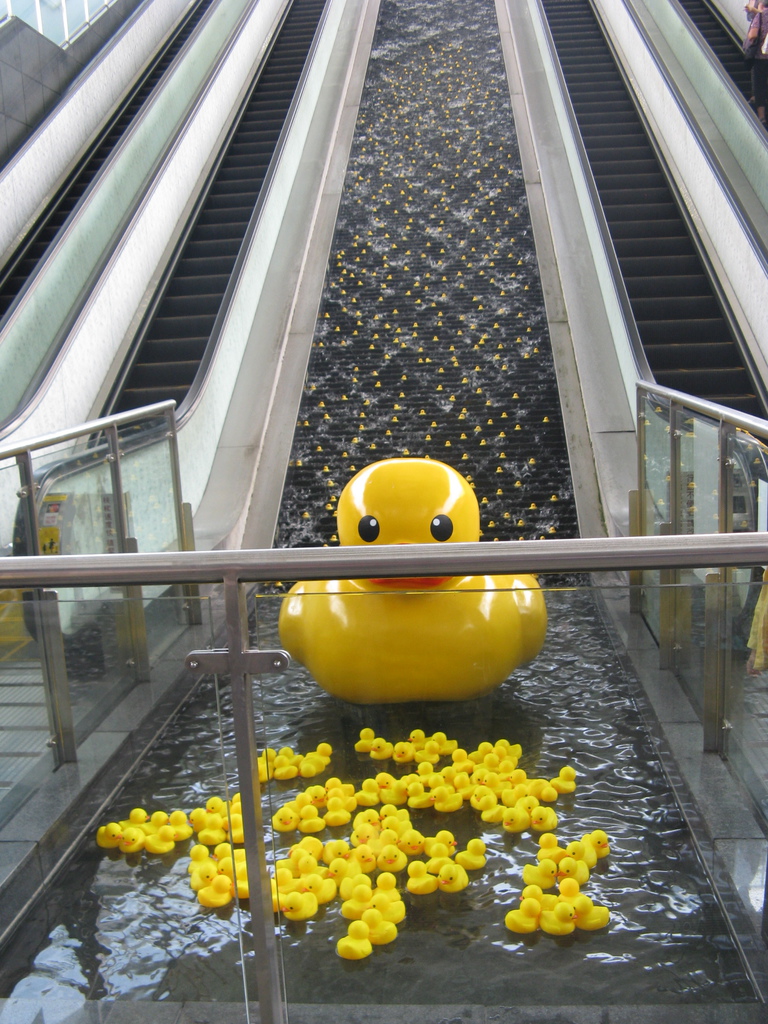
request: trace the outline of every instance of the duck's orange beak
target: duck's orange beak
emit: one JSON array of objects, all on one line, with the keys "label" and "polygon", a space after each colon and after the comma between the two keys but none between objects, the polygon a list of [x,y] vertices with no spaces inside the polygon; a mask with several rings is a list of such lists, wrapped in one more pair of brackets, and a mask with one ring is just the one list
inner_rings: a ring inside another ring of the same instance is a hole
[{"label": "duck's orange beak", "polygon": [[379,578],[371,579],[372,583],[394,589],[425,589],[436,588],[446,583],[452,577],[404,577],[402,578]]}]

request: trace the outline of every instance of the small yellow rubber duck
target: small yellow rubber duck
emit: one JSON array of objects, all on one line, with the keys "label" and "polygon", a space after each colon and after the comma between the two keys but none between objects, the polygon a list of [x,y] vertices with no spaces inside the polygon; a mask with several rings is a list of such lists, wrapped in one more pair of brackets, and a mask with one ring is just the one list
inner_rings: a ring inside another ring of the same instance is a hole
[{"label": "small yellow rubber duck", "polygon": [[585,861],[576,859],[570,856],[563,857],[557,866],[558,876],[562,878],[570,877],[575,878],[581,886],[589,880],[590,872]]},{"label": "small yellow rubber duck", "polygon": [[486,853],[486,844],[482,839],[474,838],[468,841],[466,849],[455,854],[454,860],[466,870],[479,870],[483,868],[487,862]]},{"label": "small yellow rubber duck", "polygon": [[381,803],[381,797],[378,784],[374,778],[368,778],[362,781],[360,790],[355,793],[356,804],[361,807],[373,807]]},{"label": "small yellow rubber duck", "polygon": [[407,866],[407,856],[395,844],[386,844],[377,856],[377,866],[381,872],[398,872],[404,870]]},{"label": "small yellow rubber duck", "polygon": [[517,909],[510,910],[505,917],[505,924],[508,929],[519,934],[530,934],[539,929],[539,921],[542,910],[540,903],[534,898],[524,898]]},{"label": "small yellow rubber duck", "polygon": [[173,827],[169,824],[162,825],[157,833],[145,836],[144,850],[149,854],[156,855],[162,855],[171,852],[175,847],[175,832]]},{"label": "small yellow rubber duck", "polygon": [[369,753],[370,757],[376,760],[386,760],[392,757],[393,751],[393,744],[381,737],[375,737],[371,744]]},{"label": "small yellow rubber duck", "polygon": [[318,907],[318,902],[314,892],[300,892],[295,890],[280,898],[280,912],[287,919],[293,921],[301,921],[309,919],[317,913]]},{"label": "small yellow rubber duck", "polygon": [[142,827],[145,823],[149,821],[149,814],[142,808],[138,807],[131,810],[127,819],[118,823],[121,829],[133,826],[134,827]]},{"label": "small yellow rubber duck", "polygon": [[364,884],[358,884],[353,890],[351,896],[342,903],[341,910],[342,917],[353,920],[361,918],[364,911],[371,907],[373,894],[372,889]]},{"label": "small yellow rubber duck", "polygon": [[561,859],[567,855],[565,848],[560,846],[556,835],[550,832],[544,832],[539,836],[538,841],[539,849],[536,855],[539,861],[545,858],[552,860],[557,864]]},{"label": "small yellow rubber duck", "polygon": [[558,826],[558,818],[556,813],[552,807],[540,805],[534,808],[530,814],[531,829],[538,832],[551,832]]},{"label": "small yellow rubber duck", "polygon": [[359,960],[371,955],[373,947],[369,937],[369,926],[361,920],[353,920],[349,926],[347,935],[338,940],[336,948],[337,954],[344,959],[353,960]]},{"label": "small yellow rubber duck", "polygon": [[587,895],[579,894],[573,903],[575,914],[575,927],[582,930],[597,930],[606,926],[609,921],[610,913],[607,907],[595,904]]},{"label": "small yellow rubber duck", "polygon": [[390,943],[396,939],[398,933],[397,926],[391,921],[387,921],[383,916],[380,911],[373,907],[371,907],[363,913],[361,920],[369,927],[369,940],[374,945],[382,945]]},{"label": "small yellow rubber duck", "polygon": [[558,875],[558,866],[554,861],[544,858],[536,865],[526,864],[523,869],[523,879],[526,885],[538,885],[543,891],[554,887],[557,881]]},{"label": "small yellow rubber duck", "polygon": [[404,919],[406,912],[405,903],[400,899],[391,899],[389,894],[379,891],[374,890],[371,897],[370,905],[381,912],[384,919],[398,925]]},{"label": "small yellow rubber duck", "polygon": [[572,766],[566,765],[561,768],[557,777],[551,779],[549,784],[559,793],[564,794],[573,792],[576,788],[576,771]]},{"label": "small yellow rubber duck", "polygon": [[356,887],[363,884],[372,890],[372,883],[370,875],[362,873],[351,873],[342,879],[338,887],[340,896],[342,900],[347,900],[351,898]]},{"label": "small yellow rubber duck", "polygon": [[371,745],[376,737],[373,729],[365,727],[360,731],[359,738],[355,745],[355,751],[362,753],[370,753]]},{"label": "small yellow rubber duck", "polygon": [[120,824],[116,822],[110,822],[98,828],[96,835],[96,842],[99,847],[105,849],[114,849],[118,848],[122,838],[122,830]]},{"label": "small yellow rubber duck", "polygon": [[459,864],[453,862],[449,862],[441,867],[437,877],[439,889],[443,892],[456,893],[466,888],[469,883],[469,878],[464,868]]},{"label": "small yellow rubber duck", "polygon": [[220,874],[216,874],[208,886],[203,887],[198,890],[198,900],[204,906],[211,908],[219,908],[227,905],[234,899],[234,890],[232,881],[225,875]]},{"label": "small yellow rubber duck", "polygon": [[175,840],[179,842],[189,838],[193,833],[193,828],[183,810],[176,810],[170,814],[168,823],[174,828]]},{"label": "small yellow rubber duck", "polygon": [[592,845],[599,860],[609,855],[610,851],[609,837],[602,829],[598,829],[584,835],[581,840],[583,843]]},{"label": "small yellow rubber duck", "polygon": [[540,915],[539,922],[541,929],[549,934],[560,936],[572,933],[575,928],[575,919],[576,913],[574,908],[569,902],[557,902],[553,910],[542,910]]},{"label": "small yellow rubber duck", "polygon": [[122,830],[122,836],[118,845],[121,852],[128,854],[140,852],[144,847],[146,836],[141,828],[130,826]]},{"label": "small yellow rubber duck", "polygon": [[409,892],[418,895],[423,895],[435,892],[438,887],[438,878],[433,874],[429,873],[425,862],[421,861],[413,861],[408,864],[407,870],[409,877],[406,886]]}]

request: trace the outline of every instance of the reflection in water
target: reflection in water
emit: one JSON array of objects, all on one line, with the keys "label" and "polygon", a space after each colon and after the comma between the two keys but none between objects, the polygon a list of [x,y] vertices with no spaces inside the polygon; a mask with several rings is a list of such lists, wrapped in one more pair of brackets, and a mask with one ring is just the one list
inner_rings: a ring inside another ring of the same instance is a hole
[{"label": "reflection in water", "polygon": [[[327,739],[335,750],[327,773],[358,783],[382,768],[398,776],[409,769],[353,752],[364,725],[393,741],[416,729],[441,730],[471,749],[483,740],[503,737],[523,745],[522,765],[530,775],[554,776],[565,762],[578,771],[577,792],[557,798],[561,844],[601,827],[611,838],[611,855],[596,866],[583,890],[612,911],[608,929],[556,938],[542,933],[519,937],[505,928],[503,915],[520,898],[522,866],[533,859],[537,846],[529,831],[515,836],[484,822],[467,806],[452,816],[413,810],[414,825],[427,835],[450,827],[462,847],[475,835],[488,845],[488,864],[461,893],[416,897],[404,892],[408,912],[395,941],[361,962],[347,962],[335,955],[335,943],[347,930],[337,900],[308,922],[283,922],[281,932],[289,1001],[300,1003],[477,1003],[482,1005],[656,1003],[753,1000],[753,995],[631,695],[631,689],[589,594],[563,591],[547,595],[551,626],[543,654],[491,695],[473,702],[356,707],[327,696],[298,668],[263,681],[263,720],[270,746],[306,751]],[[0,967],[1,995],[102,998],[236,1001],[242,997],[236,909],[202,910],[188,886],[186,846],[165,858],[125,858],[100,850],[89,836],[44,905],[31,915]],[[213,688],[205,685],[181,712],[104,817],[121,817],[133,806],[190,809],[225,791]],[[275,641],[277,605],[273,597],[258,600],[257,620],[261,646]],[[264,818],[314,779],[270,784]],[[233,736],[225,692],[223,742],[231,786],[234,782]],[[281,857],[299,833],[275,836],[275,855]],[[322,839],[349,837],[349,825],[320,833]]]}]

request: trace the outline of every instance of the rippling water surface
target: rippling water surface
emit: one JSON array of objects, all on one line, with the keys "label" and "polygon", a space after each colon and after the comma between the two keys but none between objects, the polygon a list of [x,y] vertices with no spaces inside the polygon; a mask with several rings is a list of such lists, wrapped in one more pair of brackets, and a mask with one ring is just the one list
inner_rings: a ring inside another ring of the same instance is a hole
[{"label": "rippling water surface", "polygon": [[[553,776],[565,762],[577,767],[578,790],[557,800],[561,844],[599,826],[611,836],[611,855],[594,869],[583,890],[612,911],[608,928],[555,939],[541,932],[521,938],[504,927],[504,914],[520,897],[522,866],[533,859],[537,846],[530,833],[508,836],[499,826],[485,825],[468,805],[453,816],[414,810],[412,820],[425,835],[449,826],[461,844],[479,834],[488,845],[488,864],[462,893],[413,897],[406,892],[407,915],[395,941],[361,962],[343,961],[335,953],[335,942],[347,929],[337,900],[307,923],[284,922],[281,933],[289,1002],[335,1003],[628,1004],[753,1000],[752,993],[633,699],[631,689],[588,592],[549,593],[550,629],[543,654],[488,697],[467,703],[362,707],[345,704],[325,694],[296,666],[287,677],[265,679],[263,724],[271,745],[306,751],[327,740],[335,747],[328,773],[358,783],[382,767],[396,774],[407,770],[354,753],[353,744],[364,724],[395,741],[415,727],[444,731],[470,749],[484,739],[506,738],[523,746],[522,766],[531,774]],[[1,968],[2,995],[53,995],[104,998],[237,1001],[242,995],[236,909],[203,910],[189,888],[184,846],[168,858],[137,858],[135,863],[101,850],[88,838],[44,907],[31,916]],[[118,798],[104,820],[125,816],[132,806],[188,809],[225,790],[214,689],[206,685],[186,706]],[[277,599],[259,600],[259,642],[273,642]],[[272,782],[265,802],[266,815],[305,785]],[[223,749],[229,770],[233,764],[232,724],[224,691]],[[276,852],[281,855],[298,834],[276,836]],[[327,830],[321,838],[348,837],[349,827]],[[243,905],[243,924],[249,929],[248,904]]]}]

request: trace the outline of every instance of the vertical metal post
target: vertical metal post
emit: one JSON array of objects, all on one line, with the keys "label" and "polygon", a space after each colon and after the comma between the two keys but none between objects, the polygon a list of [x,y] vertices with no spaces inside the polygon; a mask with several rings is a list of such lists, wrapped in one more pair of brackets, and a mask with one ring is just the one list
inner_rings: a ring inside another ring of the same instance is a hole
[{"label": "vertical metal post", "polygon": [[723,666],[724,662],[723,639],[723,598],[722,573],[712,572],[705,576],[705,611],[703,705],[703,729],[704,735],[703,748],[705,752],[721,752],[723,715],[724,679]]},{"label": "vertical metal post", "polygon": [[67,0],[62,0],[61,6],[62,10],[62,17],[64,40],[65,44],[69,42],[70,36],[67,8]]},{"label": "vertical metal post", "polygon": [[[659,665],[661,669],[674,669],[674,650],[676,638],[676,595],[674,587],[676,580],[676,571],[671,569],[661,569],[659,575],[660,588],[659,603]],[[667,536],[672,535],[673,531],[670,523],[661,523],[659,530],[660,536]]]},{"label": "vertical metal post", "polygon": [[44,682],[52,745],[55,751],[57,765],[67,762],[75,762],[77,758],[74,727],[64,649],[58,606],[58,594],[52,590],[37,591],[35,603],[37,616]]},{"label": "vertical metal post", "polygon": [[253,937],[261,1024],[287,1024],[274,922],[269,872],[267,865],[254,723],[253,684],[247,669],[246,651],[248,647],[247,615],[244,589],[236,577],[232,576],[224,580],[224,597],[239,783],[242,805],[246,860],[250,882]]},{"label": "vertical metal post", "polygon": [[[194,584],[186,584],[182,586],[183,604],[187,625],[200,625],[202,621],[202,614],[199,585]],[[182,516],[184,524],[184,530],[182,534],[183,550],[196,551],[195,545],[191,504],[184,502],[182,506]]]},{"label": "vertical metal post", "polygon": [[171,407],[166,414],[168,425],[166,436],[169,442],[174,511],[176,516],[177,534],[181,550],[195,550],[193,533],[191,531],[191,518],[185,519],[182,497],[181,471],[178,450],[178,439],[175,418],[175,409]]},{"label": "vertical metal post", "polygon": [[[641,589],[643,578],[643,570],[633,569],[629,571],[629,583],[630,587],[629,598],[629,606],[630,612],[637,613],[641,612]],[[637,489],[629,491],[628,499],[629,513],[629,536],[640,536],[640,496],[641,492]]]},{"label": "vertical metal post", "polygon": [[42,16],[41,5],[40,0],[34,0],[34,4],[36,16],[37,28],[38,32],[42,35],[44,35],[43,22]]},{"label": "vertical metal post", "polygon": [[22,503],[22,511],[28,549],[27,554],[36,556],[40,554],[39,531],[39,524],[36,501],[36,489],[34,481],[34,470],[31,452],[27,450],[16,456],[20,479],[20,488],[17,495]]},{"label": "vertical metal post", "polygon": [[[128,623],[133,673],[136,682],[148,682],[150,678],[150,669],[146,620],[143,602],[143,591],[141,585],[131,585],[124,588],[128,611]],[[138,544],[136,538],[131,537],[125,539],[124,550],[129,553],[138,553]]]}]

